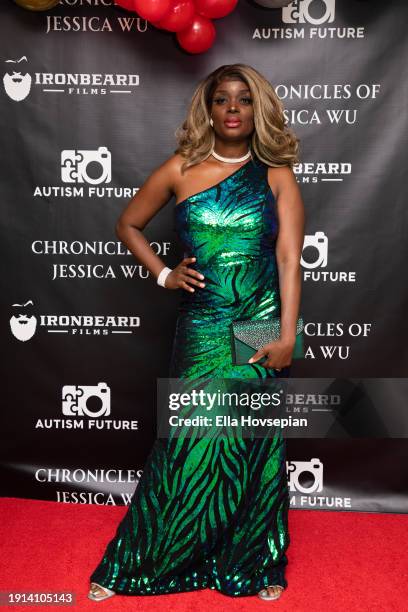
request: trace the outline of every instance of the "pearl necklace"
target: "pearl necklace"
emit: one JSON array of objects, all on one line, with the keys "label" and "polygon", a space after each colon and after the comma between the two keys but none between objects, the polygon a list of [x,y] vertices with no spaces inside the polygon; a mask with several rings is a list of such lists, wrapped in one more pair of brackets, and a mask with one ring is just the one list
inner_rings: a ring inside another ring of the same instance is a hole
[{"label": "pearl necklace", "polygon": [[236,163],[247,160],[251,157],[251,150],[248,151],[244,156],[237,158],[230,158],[224,157],[215,152],[213,148],[210,154],[211,154],[217,159],[224,162],[231,163]]}]

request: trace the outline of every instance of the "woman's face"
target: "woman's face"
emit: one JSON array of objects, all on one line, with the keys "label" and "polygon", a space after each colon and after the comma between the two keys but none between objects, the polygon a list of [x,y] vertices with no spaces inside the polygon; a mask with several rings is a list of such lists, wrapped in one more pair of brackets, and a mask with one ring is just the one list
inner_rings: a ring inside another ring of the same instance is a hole
[{"label": "woman's face", "polygon": [[213,94],[210,106],[210,114],[214,123],[213,128],[217,136],[225,140],[242,140],[247,138],[252,134],[254,127],[253,102],[251,93],[247,86],[242,80],[225,80],[220,82]]}]

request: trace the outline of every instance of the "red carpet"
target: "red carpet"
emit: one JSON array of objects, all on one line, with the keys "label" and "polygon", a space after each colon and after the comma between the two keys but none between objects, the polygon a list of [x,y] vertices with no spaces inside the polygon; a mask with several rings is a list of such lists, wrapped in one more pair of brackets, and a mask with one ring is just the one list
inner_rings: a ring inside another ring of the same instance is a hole
[{"label": "red carpet", "polygon": [[77,602],[75,606],[34,606],[28,605],[0,606],[0,610],[99,610],[119,611],[124,610],[199,612],[211,610],[226,612],[278,609],[283,612],[355,611],[362,612],[408,611],[408,526],[407,515],[298,510],[291,510],[289,516],[291,543],[289,548],[287,573],[288,587],[279,600],[267,602],[254,597],[230,598],[210,589],[174,595],[150,596],[116,596],[103,602],[93,602],[87,599],[89,575],[99,561],[109,538],[113,536],[118,522],[126,511],[125,507],[59,504],[53,502],[8,498],[0,500],[1,516],[0,526],[2,543],[1,570],[1,591],[74,592]]}]

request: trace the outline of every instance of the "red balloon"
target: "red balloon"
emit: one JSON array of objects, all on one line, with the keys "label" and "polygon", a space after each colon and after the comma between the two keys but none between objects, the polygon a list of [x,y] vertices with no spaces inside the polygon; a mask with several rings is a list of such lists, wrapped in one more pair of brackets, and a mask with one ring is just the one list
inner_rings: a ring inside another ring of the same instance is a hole
[{"label": "red balloon", "polygon": [[221,18],[227,15],[232,12],[235,8],[237,4],[238,0],[195,0],[196,12],[210,19]]},{"label": "red balloon", "polygon": [[171,0],[133,0],[134,9],[141,17],[150,21],[158,21],[162,19],[169,10],[171,5]]},{"label": "red balloon", "polygon": [[196,13],[190,26],[176,33],[176,37],[181,47],[185,50],[191,53],[200,53],[206,51],[213,45],[216,35],[215,27],[211,20]]},{"label": "red balloon", "polygon": [[191,25],[195,14],[195,7],[192,0],[172,0],[170,11],[159,22],[159,27],[169,31],[176,32],[186,28]]},{"label": "red balloon", "polygon": [[134,0],[116,0],[116,2],[115,3],[122,8],[124,8],[127,10],[135,12]]}]

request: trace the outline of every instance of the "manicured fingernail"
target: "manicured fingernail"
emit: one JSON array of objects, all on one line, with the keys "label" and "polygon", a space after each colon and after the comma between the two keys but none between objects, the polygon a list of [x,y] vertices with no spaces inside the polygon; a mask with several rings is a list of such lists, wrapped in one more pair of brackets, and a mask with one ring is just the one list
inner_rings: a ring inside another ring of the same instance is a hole
[{"label": "manicured fingernail", "polygon": [[253,360],[251,357],[248,361],[248,363],[252,363],[253,361]]}]

